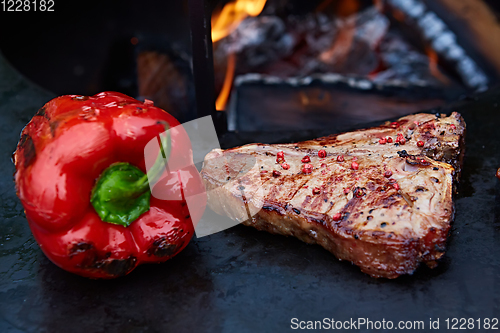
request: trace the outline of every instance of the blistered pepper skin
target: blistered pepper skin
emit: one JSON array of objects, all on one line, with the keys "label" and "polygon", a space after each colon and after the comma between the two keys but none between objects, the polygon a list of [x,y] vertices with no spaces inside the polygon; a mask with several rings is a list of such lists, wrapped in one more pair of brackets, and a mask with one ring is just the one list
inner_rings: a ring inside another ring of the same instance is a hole
[{"label": "blistered pepper skin", "polygon": [[[191,146],[189,138],[176,119],[150,102],[143,103],[125,95],[114,92],[105,92],[90,97],[73,95],[61,96],[50,101],[40,109],[23,130],[13,160],[16,167],[15,179],[17,192],[23,206],[33,235],[47,257],[58,266],[70,272],[91,278],[113,278],[127,274],[140,264],[163,262],[179,253],[189,242],[194,232],[193,222],[184,197],[184,193],[200,193],[204,191],[200,176],[193,164]],[[172,131],[168,171],[164,170],[157,185],[164,186],[163,191],[175,191],[182,200],[161,200],[151,197],[149,210],[127,227],[102,221],[90,202],[91,192],[100,174],[113,163],[125,162],[137,167],[143,172],[147,173],[144,149],[147,143],[165,131],[166,125],[171,128],[178,126],[176,131]],[[203,211],[206,203],[203,198],[196,208]],[[183,165],[182,170],[177,170],[174,164]]]}]

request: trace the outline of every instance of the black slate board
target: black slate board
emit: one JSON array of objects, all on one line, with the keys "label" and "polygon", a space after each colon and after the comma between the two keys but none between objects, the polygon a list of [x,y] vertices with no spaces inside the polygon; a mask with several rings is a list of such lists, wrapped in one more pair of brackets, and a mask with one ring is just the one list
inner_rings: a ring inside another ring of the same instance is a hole
[{"label": "black slate board", "polygon": [[[456,199],[456,216],[446,255],[434,271],[423,266],[413,275],[392,280],[372,279],[350,263],[337,261],[330,253],[318,246],[307,245],[295,239],[272,235],[241,226],[191,242],[183,252],[165,264],[141,266],[128,276],[111,281],[93,281],[70,274],[55,266],[43,255],[31,234],[15,192],[13,178],[14,168],[10,160],[21,130],[38,108],[54,96],[28,82],[12,69],[0,55],[0,204],[0,332],[236,332],[274,332],[291,331],[291,319],[307,320],[366,318],[373,321],[424,321],[425,331],[429,331],[429,319],[440,320],[440,331],[445,331],[447,318],[499,318],[500,228],[500,181],[495,178],[495,170],[499,167],[500,121],[500,89],[494,89],[478,97],[463,101],[444,112],[460,111],[467,122],[467,151],[459,193]],[[222,138],[223,146],[234,145],[255,141],[272,142],[313,138],[320,133],[303,132],[254,135],[230,133]]]}]

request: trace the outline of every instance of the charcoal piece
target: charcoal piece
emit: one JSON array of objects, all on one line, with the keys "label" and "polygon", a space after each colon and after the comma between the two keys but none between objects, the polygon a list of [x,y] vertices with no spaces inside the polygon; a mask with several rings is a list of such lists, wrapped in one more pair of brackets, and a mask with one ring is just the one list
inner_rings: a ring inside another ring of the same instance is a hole
[{"label": "charcoal piece", "polygon": [[369,44],[362,40],[355,38],[356,30],[355,25],[348,24],[341,28],[336,38],[330,48],[325,50],[319,54],[315,60],[318,62],[315,72],[318,73],[328,73],[328,72],[344,74],[348,74],[367,75],[377,67],[378,61],[376,53],[370,48]]},{"label": "charcoal piece", "polygon": [[382,40],[380,46],[380,57],[386,69],[376,74],[372,78],[374,82],[384,82],[388,80],[398,80],[405,81],[412,84],[423,84],[437,86],[443,84],[430,72],[429,61],[429,57],[419,52],[409,44],[405,42],[401,36],[394,32],[390,32]]},{"label": "charcoal piece", "polygon": [[295,42],[292,36],[285,31],[286,28],[284,23],[280,18],[273,16],[264,16],[260,17],[251,17],[243,20],[236,30],[225,39],[221,46],[227,54],[234,53],[238,54],[238,63],[240,68],[245,65],[249,68],[257,68],[265,64],[287,56],[291,53]]},{"label": "charcoal piece", "polygon": [[388,19],[385,15],[381,14],[377,8],[373,6],[361,12],[355,16],[356,24],[356,32],[355,36],[356,38],[364,41],[369,44],[370,48],[374,50],[388,31],[390,23]]},{"label": "charcoal piece", "polygon": [[[309,75],[313,73],[326,73],[331,72],[345,74],[367,75],[377,68],[378,64],[378,58],[376,49],[381,40],[387,32],[389,25],[389,20],[374,7],[369,7],[367,9],[343,19],[331,19],[324,15],[318,15],[318,26],[314,29],[307,29],[305,40],[307,41],[307,46],[311,51],[313,56],[302,67],[301,75]],[[325,22],[325,16],[329,21]]]},{"label": "charcoal piece", "polygon": [[321,52],[330,48],[338,33],[337,27],[332,19],[323,13],[308,13],[310,14],[299,16],[290,16],[286,21],[288,33],[292,35],[296,43],[293,53],[288,57],[267,65],[262,72],[268,74],[276,75],[283,78],[297,76],[305,76],[314,73],[328,71],[328,66],[319,60],[318,56]]},{"label": "charcoal piece", "polygon": [[303,37],[310,52],[320,52],[330,47],[338,32],[338,28],[334,21],[326,15],[321,13],[316,13],[314,14],[310,14],[300,18],[296,17],[292,17],[288,22],[289,26],[295,27],[296,33],[305,35]]},{"label": "charcoal piece", "polygon": [[[310,75],[314,73],[334,73],[367,75],[378,67],[378,59],[376,49],[380,41],[388,30],[389,20],[373,6],[344,19],[331,16],[324,13],[311,13],[299,16],[290,16],[283,20],[277,16],[269,15],[247,18],[226,38],[216,44],[215,49],[215,67],[222,69],[228,54],[235,53],[237,58],[236,74],[255,73],[269,74],[281,77],[300,76]],[[216,87],[220,85],[221,78],[216,78]]]}]

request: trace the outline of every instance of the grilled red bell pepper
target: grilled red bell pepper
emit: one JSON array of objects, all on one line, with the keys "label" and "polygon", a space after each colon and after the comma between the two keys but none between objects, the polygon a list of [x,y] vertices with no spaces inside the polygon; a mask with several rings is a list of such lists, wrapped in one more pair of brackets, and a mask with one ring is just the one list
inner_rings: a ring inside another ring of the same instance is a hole
[{"label": "grilled red bell pepper", "polygon": [[[72,95],[55,98],[42,107],[23,130],[13,159],[16,167],[15,181],[18,194],[34,237],[47,257],[58,266],[68,271],[91,278],[112,278],[127,274],[141,263],[165,261],[180,252],[189,242],[194,232],[193,223],[185,199],[190,194],[203,193],[204,189],[199,174],[193,164],[190,140],[175,118],[147,101],[143,103],[122,94],[114,92],[104,92],[91,97]],[[149,181],[153,179],[159,179],[155,186],[164,186],[161,190],[177,194],[178,200],[160,200],[151,196]],[[156,156],[145,156],[145,145],[155,138],[161,142]],[[161,158],[167,158],[169,168],[161,168]],[[206,202],[200,202],[193,208],[203,210]],[[161,139],[159,133],[171,133]],[[147,172],[145,165],[155,165]],[[165,131],[176,126],[177,131]],[[153,158],[150,164],[145,161]],[[174,165],[184,166],[178,169]]]}]

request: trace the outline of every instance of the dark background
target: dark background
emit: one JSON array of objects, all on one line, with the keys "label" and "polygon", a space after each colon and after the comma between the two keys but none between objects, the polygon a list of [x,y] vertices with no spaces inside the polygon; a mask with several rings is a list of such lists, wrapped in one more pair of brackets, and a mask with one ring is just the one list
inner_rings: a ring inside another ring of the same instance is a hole
[{"label": "dark background", "polygon": [[[440,111],[445,112],[460,111],[468,126],[466,159],[456,204],[456,216],[446,255],[435,270],[421,267],[414,275],[391,280],[372,279],[347,262],[339,262],[321,247],[307,245],[295,239],[272,235],[241,226],[201,239],[194,239],[183,252],[165,264],[141,266],[128,276],[110,281],[93,281],[70,274],[56,267],[45,257],[32,237],[21,206],[15,194],[13,179],[14,167],[10,160],[22,128],[42,105],[60,93],[91,94],[104,90],[117,90],[134,95],[133,49],[129,38],[151,35],[174,40],[182,47],[190,49],[186,7],[181,1],[90,1],[69,7],[57,0],[54,13],[32,14],[0,13],[0,196],[0,332],[252,332],[273,332],[290,331],[290,319],[308,320],[366,318],[373,320],[423,320],[428,331],[429,318],[438,319],[444,332],[446,318],[500,318],[500,185],[495,176],[500,154],[500,89],[493,89],[481,95],[468,97]],[[292,132],[273,136],[268,134],[231,134],[220,139],[224,148],[253,141],[284,142],[310,138],[327,133]],[[114,58],[116,54],[123,55],[123,65]],[[335,128],[331,132],[351,129]]]},{"label": "dark background", "polygon": [[135,37],[140,41],[154,39],[156,43],[173,43],[183,50],[190,52],[190,41],[187,0],[152,1],[110,0],[100,1],[92,0],[79,3],[55,0],[54,12],[36,13],[1,13],[0,26],[0,49],[12,65],[34,82],[57,94],[80,94],[91,95],[106,90],[118,90],[132,96],[136,95],[135,53],[136,49],[130,40]]}]

